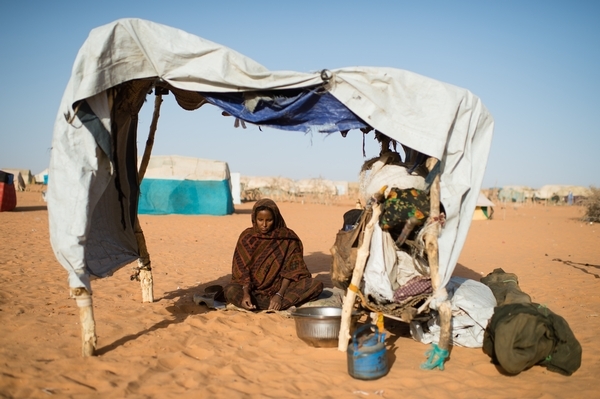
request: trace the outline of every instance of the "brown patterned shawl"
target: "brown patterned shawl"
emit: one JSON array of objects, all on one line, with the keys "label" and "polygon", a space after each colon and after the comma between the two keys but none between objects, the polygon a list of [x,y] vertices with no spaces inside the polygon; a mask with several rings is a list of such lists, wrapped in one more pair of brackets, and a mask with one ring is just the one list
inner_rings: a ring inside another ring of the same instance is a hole
[{"label": "brown patterned shawl", "polygon": [[[245,230],[241,233],[235,248],[232,265],[232,283],[244,285],[250,284],[251,290],[258,293],[271,296],[280,289],[283,277],[295,282],[311,276],[303,257],[303,245],[299,238],[292,230],[287,228],[284,220],[275,202],[269,199],[261,199],[255,203],[252,212],[252,227]],[[274,221],[272,230],[266,234],[261,234],[256,225],[257,208],[266,207],[273,213]]]}]

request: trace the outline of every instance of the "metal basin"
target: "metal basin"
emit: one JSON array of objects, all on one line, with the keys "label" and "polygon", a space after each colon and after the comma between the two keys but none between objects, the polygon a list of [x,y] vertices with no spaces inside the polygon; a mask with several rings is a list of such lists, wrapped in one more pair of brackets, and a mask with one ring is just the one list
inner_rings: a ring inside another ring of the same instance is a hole
[{"label": "metal basin", "polygon": [[[297,335],[301,340],[314,347],[338,347],[338,338],[340,329],[342,309],[335,307],[306,307],[297,309],[291,314],[295,321]],[[351,318],[350,333],[354,330],[357,321],[360,315],[359,312],[354,311]]]}]

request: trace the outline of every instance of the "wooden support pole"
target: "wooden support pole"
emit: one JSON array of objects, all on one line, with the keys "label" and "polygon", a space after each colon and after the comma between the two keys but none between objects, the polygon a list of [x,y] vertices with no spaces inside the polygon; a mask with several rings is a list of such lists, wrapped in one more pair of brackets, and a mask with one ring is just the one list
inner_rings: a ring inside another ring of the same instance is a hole
[{"label": "wooden support pole", "polygon": [[357,257],[355,267],[353,271],[351,282],[345,297],[343,304],[340,329],[338,341],[338,350],[344,352],[347,350],[348,342],[351,337],[350,332],[351,316],[356,297],[356,291],[360,285],[363,275],[365,266],[369,255],[371,239],[375,224],[379,222],[379,217],[382,211],[382,204],[375,204],[373,208],[373,212],[370,220],[366,226],[364,232],[363,240],[357,252]]},{"label": "wooden support pole", "polygon": [[138,173],[139,177],[139,182],[141,183],[148,165],[152,150],[159,117],[160,115],[160,108],[163,100],[161,94],[156,94],[154,108],[153,117],[151,122],[149,134],[147,139],[144,152]]},{"label": "wooden support pole", "polygon": [[[440,225],[439,221],[440,211],[440,177],[438,173],[434,179],[430,189],[430,213],[429,217],[433,222],[433,226],[429,227],[430,230],[424,235],[425,246],[430,268],[430,274],[434,293],[440,288],[441,280],[439,270],[439,253],[438,238],[440,231]],[[438,348],[444,350],[449,350],[451,334],[451,303],[447,300],[438,305],[438,309],[440,316],[440,338],[438,344]],[[428,158],[426,165],[430,172],[439,161],[434,158]]]},{"label": "wooden support pole", "polygon": [[[153,279],[150,256],[148,252],[144,235],[139,222],[139,218],[136,214],[135,230],[135,234],[140,254],[138,261],[138,268],[139,272],[138,277],[140,282],[142,293],[142,302],[154,302],[153,289]],[[161,94],[156,94],[155,97],[154,111],[149,133],[144,152],[138,173],[138,178],[140,185],[145,174],[151,155],[160,112],[160,108],[163,100]]]},{"label": "wooden support pole", "polygon": [[95,325],[92,302],[92,298],[89,292],[84,288],[73,288],[71,291],[75,299],[80,312],[81,335],[82,339],[82,356],[85,357],[94,356],[95,354],[97,342],[97,338],[95,330]]},{"label": "wooden support pole", "polygon": [[[430,275],[434,292],[438,289],[440,284],[439,265],[438,239],[440,228],[439,220],[440,210],[440,178],[438,174],[434,179],[430,189],[430,210],[429,219],[433,221],[433,226],[429,226],[426,234],[424,235],[425,247],[426,252],[430,269]],[[426,163],[427,168],[430,172],[434,168],[438,160],[434,158],[429,158]]]}]

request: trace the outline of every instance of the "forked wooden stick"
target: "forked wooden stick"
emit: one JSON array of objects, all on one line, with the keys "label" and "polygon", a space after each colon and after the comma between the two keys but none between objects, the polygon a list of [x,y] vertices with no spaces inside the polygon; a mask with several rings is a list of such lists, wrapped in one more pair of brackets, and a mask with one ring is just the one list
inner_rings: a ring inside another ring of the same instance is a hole
[{"label": "forked wooden stick", "polygon": [[350,333],[351,316],[359,286],[363,276],[365,266],[369,255],[371,239],[375,224],[379,222],[379,217],[382,211],[382,204],[375,204],[373,208],[373,213],[369,222],[365,227],[363,240],[357,252],[356,264],[352,276],[351,282],[344,300],[343,304],[340,329],[338,341],[338,350],[344,352],[347,350]]}]

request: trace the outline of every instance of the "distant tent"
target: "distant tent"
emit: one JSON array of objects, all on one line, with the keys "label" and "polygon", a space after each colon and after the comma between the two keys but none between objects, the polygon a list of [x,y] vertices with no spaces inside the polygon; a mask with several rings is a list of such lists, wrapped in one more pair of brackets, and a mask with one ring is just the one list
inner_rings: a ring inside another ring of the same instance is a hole
[{"label": "distant tent", "polygon": [[34,176],[35,182],[39,184],[48,184],[48,170],[46,167],[46,169],[39,173],[35,175]]},{"label": "distant tent", "polygon": [[140,186],[139,209],[139,214],[197,214],[220,215],[232,214],[234,210],[229,170],[227,162],[179,156],[152,156]]},{"label": "distant tent", "polygon": [[2,169],[5,173],[9,173],[14,176],[13,180],[16,190],[21,191],[25,191],[27,185],[31,184],[35,181],[32,174],[30,170],[26,169],[18,169],[4,168]]},{"label": "distant tent", "polygon": [[520,203],[524,202],[529,199],[533,198],[534,194],[534,190],[532,188],[525,186],[505,186],[500,189],[498,195],[498,199],[502,202],[513,202]]},{"label": "distant tent", "polygon": [[564,200],[568,195],[570,191],[575,198],[583,198],[587,197],[591,194],[591,190],[589,188],[580,186],[560,185],[546,185],[535,191],[535,198],[543,200],[553,200],[557,201]]},{"label": "distant tent", "polygon": [[349,192],[349,183],[346,181],[335,181],[334,183],[336,187],[336,194],[340,196],[347,195]]},{"label": "distant tent", "polygon": [[488,220],[492,218],[493,212],[494,203],[491,202],[484,194],[480,192],[476,203],[476,207],[473,216],[473,220]]}]

